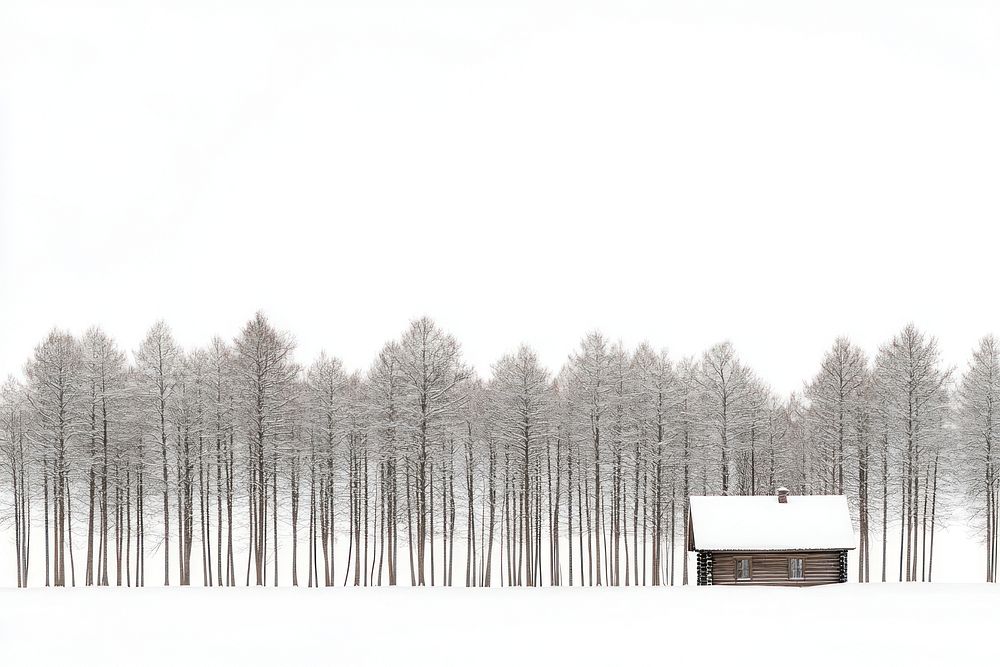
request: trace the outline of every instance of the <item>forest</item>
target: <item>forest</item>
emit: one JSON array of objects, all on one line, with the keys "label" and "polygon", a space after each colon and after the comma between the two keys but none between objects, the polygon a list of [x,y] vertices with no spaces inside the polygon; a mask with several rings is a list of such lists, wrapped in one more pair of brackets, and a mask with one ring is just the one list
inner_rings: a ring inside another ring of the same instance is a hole
[{"label": "forest", "polygon": [[800,391],[782,397],[724,341],[696,356],[676,359],[644,342],[632,350],[591,331],[553,374],[526,345],[497,359],[488,378],[479,377],[463,359],[460,343],[428,318],[416,319],[361,372],[324,353],[304,366],[294,359],[295,339],[258,312],[231,341],[217,337],[198,349],[183,349],[162,320],[130,352],[97,326],[77,335],[54,329],[36,346],[19,377],[10,377],[0,389],[0,526],[10,534],[18,585],[73,586],[203,585],[208,586],[669,586],[693,583],[685,550],[689,494],[772,494],[782,485],[795,494],[847,494],[859,543],[851,555],[857,581],[932,581],[936,532],[957,510],[982,537],[985,581],[996,580],[1000,402],[1000,340],[984,336],[961,371],[944,366],[936,339],[910,324],[880,346],[873,357],[844,337],[833,341]]}]

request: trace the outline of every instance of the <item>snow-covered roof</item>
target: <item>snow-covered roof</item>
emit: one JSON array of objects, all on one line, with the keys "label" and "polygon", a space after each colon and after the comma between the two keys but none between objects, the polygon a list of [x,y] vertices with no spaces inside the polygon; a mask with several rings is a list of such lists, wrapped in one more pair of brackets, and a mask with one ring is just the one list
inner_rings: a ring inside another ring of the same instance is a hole
[{"label": "snow-covered roof", "polygon": [[690,496],[690,505],[692,532],[690,549],[703,550],[801,550],[854,549],[855,538],[846,497],[837,495],[807,496],[789,496],[786,503],[780,503],[777,496]]}]

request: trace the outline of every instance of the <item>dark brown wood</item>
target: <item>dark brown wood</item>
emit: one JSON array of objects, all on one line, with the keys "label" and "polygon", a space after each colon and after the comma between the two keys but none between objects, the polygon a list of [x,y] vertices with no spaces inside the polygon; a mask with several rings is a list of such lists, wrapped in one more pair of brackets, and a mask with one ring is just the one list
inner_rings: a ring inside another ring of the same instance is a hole
[{"label": "dark brown wood", "polygon": [[[842,582],[846,580],[845,562],[846,550],[818,551],[713,551],[701,550],[699,554],[699,585],[767,585],[808,586]],[[791,579],[789,560],[800,557],[803,561],[803,579]],[[737,560],[750,559],[750,579],[737,581]]]}]

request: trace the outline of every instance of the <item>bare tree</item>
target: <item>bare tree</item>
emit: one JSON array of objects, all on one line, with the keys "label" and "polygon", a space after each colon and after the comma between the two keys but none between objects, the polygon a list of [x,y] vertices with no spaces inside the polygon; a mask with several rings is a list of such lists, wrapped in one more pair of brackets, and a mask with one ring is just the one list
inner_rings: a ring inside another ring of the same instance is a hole
[{"label": "bare tree", "polygon": [[416,585],[434,584],[434,466],[452,431],[460,421],[460,415],[468,396],[467,381],[472,375],[462,362],[460,347],[454,338],[440,330],[429,318],[421,318],[412,322],[396,347],[403,394],[400,409],[401,435],[407,449],[406,492],[408,499],[412,491],[415,532],[411,545],[416,547]]},{"label": "bare tree", "polygon": [[[399,349],[395,343],[389,343],[381,351],[369,371],[366,386],[371,436],[378,454],[379,475],[382,503],[382,531],[377,583],[381,584],[383,555],[387,574],[387,584],[395,586],[398,582],[398,563],[399,553],[398,530],[402,521],[400,499],[401,466],[406,465],[401,436],[401,415],[403,395],[403,379],[400,372]],[[410,552],[411,578],[413,573],[411,548]],[[402,507],[407,507],[404,499]]]},{"label": "bare tree", "polygon": [[[276,330],[259,311],[245,326],[235,341],[235,382],[240,420],[246,441],[247,485],[250,509],[250,546],[257,585],[267,585],[267,549],[268,519],[272,520],[272,548],[276,559],[278,552],[276,522],[276,494],[269,497],[268,493],[276,479],[278,446],[289,437],[289,419],[294,397],[294,385],[298,370],[292,359],[294,343],[290,335]],[[277,582],[276,562],[274,571]]]},{"label": "bare tree", "polygon": [[674,467],[683,501],[682,585],[687,585],[689,581],[688,561],[686,551],[690,536],[688,497],[693,494],[697,480],[701,480],[701,493],[707,493],[707,459],[705,445],[707,424],[703,417],[706,411],[704,404],[705,396],[702,390],[702,370],[699,364],[691,358],[685,358],[677,366],[677,416],[672,425],[673,435],[676,442],[677,452],[674,457]]},{"label": "bare tree", "polygon": [[888,458],[895,461],[900,504],[900,538],[899,581],[916,581],[919,569],[925,579],[928,565],[925,534],[923,528],[928,522],[933,527],[936,514],[927,515],[927,509],[937,510],[924,501],[936,495],[937,476],[933,474],[940,462],[937,450],[943,435],[944,416],[948,409],[947,385],[951,372],[942,369],[936,339],[928,337],[911,324],[880,349],[876,362],[875,376],[884,404],[887,443],[890,449]]},{"label": "bare tree", "polygon": [[[633,530],[633,584],[647,584],[646,569],[650,570],[649,584],[659,585],[673,583],[677,509],[686,506],[686,496],[678,497],[677,474],[680,470],[679,439],[684,435],[678,427],[682,400],[679,383],[672,363],[664,350],[658,353],[644,342],[637,349],[632,358],[632,382],[629,438],[632,444],[633,488],[632,520]],[[651,547],[650,563],[647,568],[647,531]],[[642,538],[640,555],[639,534]]]},{"label": "bare tree", "polygon": [[159,453],[160,476],[158,481],[161,487],[163,512],[162,516],[164,567],[164,586],[170,585],[170,518],[171,466],[168,456],[168,440],[172,427],[169,422],[182,353],[165,322],[159,320],[149,331],[135,354],[137,387],[142,430],[148,434],[149,442],[154,443]]},{"label": "bare tree", "polygon": [[972,515],[984,533],[986,582],[997,581],[998,543],[998,492],[1000,484],[1000,344],[992,335],[982,338],[973,353],[968,369],[961,380],[957,394],[957,421],[961,447],[961,458],[963,478],[966,493],[971,501]]},{"label": "bare tree", "polygon": [[749,371],[739,360],[731,344],[725,341],[709,349],[702,357],[700,383],[703,395],[703,420],[709,444],[718,454],[718,465],[721,479],[720,490],[724,496],[731,492],[734,453],[739,447],[747,427],[751,386],[751,377]]},{"label": "bare tree", "polygon": [[[108,586],[109,536],[109,489],[112,495],[112,510],[117,511],[121,497],[115,455],[117,435],[122,435],[121,427],[124,422],[126,366],[125,355],[100,328],[93,327],[84,334],[82,341],[81,387],[85,395],[86,404],[82,406],[87,433],[88,503],[88,521],[85,583]],[[118,572],[122,568],[119,557]],[[97,542],[95,546],[95,527]]]},{"label": "bare tree", "polygon": [[30,561],[31,531],[32,516],[31,512],[32,476],[31,448],[28,440],[29,414],[24,388],[11,377],[0,389],[0,484],[9,483],[10,503],[10,513],[13,519],[16,572],[16,586],[27,587]]},{"label": "bare tree", "polygon": [[206,351],[203,400],[205,413],[205,437],[208,449],[205,453],[206,470],[209,478],[214,474],[216,525],[216,546],[215,555],[216,585],[235,586],[234,537],[233,515],[234,507],[235,455],[234,447],[235,433],[234,357],[231,349],[220,337],[214,337]]},{"label": "bare tree", "polygon": [[868,400],[869,372],[867,360],[863,351],[845,338],[839,338],[821,360],[820,370],[807,388],[806,397],[809,402],[807,417],[816,459],[814,468],[820,492],[842,494],[849,489],[854,491],[852,495],[860,537],[858,553],[859,577],[863,582],[867,576],[868,560],[868,515],[870,425],[867,406]]},{"label": "bare tree", "polygon": [[561,374],[559,389],[566,394],[570,413],[571,434],[579,445],[575,457],[577,468],[590,471],[588,476],[582,476],[582,494],[578,488],[578,497],[585,520],[581,525],[587,535],[587,584],[602,586],[602,550],[606,544],[602,536],[605,526],[602,519],[603,503],[601,462],[607,459],[606,452],[612,400],[611,355],[605,338],[599,332],[591,332],[585,336],[578,351],[571,355]]},{"label": "bare tree", "polygon": [[45,501],[46,585],[49,583],[49,502],[51,498],[52,534],[52,585],[66,586],[67,556],[69,561],[70,584],[75,586],[75,570],[73,558],[72,517],[72,492],[74,477],[80,467],[80,452],[77,446],[81,431],[80,416],[84,398],[80,379],[82,359],[79,342],[66,332],[53,330],[41,344],[37,346],[33,357],[26,366],[25,373],[28,383],[27,399],[34,411],[35,418],[32,439],[41,458]]},{"label": "bare tree", "polygon": [[542,457],[546,454],[551,432],[550,412],[552,400],[549,375],[541,366],[534,352],[522,345],[515,354],[502,357],[494,366],[493,393],[494,422],[499,443],[511,452],[513,457],[512,493],[517,500],[510,510],[517,519],[519,530],[515,570],[517,585],[535,586],[541,584],[535,567],[537,539],[535,518],[543,501],[536,493],[536,485],[542,470]]}]

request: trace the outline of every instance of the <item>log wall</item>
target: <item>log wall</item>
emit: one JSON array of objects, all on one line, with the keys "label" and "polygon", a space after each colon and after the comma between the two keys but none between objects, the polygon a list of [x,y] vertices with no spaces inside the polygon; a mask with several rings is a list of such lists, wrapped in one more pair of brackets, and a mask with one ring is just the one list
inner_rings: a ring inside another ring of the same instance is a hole
[{"label": "log wall", "polygon": [[[702,585],[768,585],[805,586],[847,582],[846,551],[813,551],[713,552],[701,551],[698,555],[698,583]],[[749,580],[736,580],[736,561],[744,558],[750,558],[751,576]],[[789,576],[789,558],[803,558],[803,580],[792,580]]]}]

